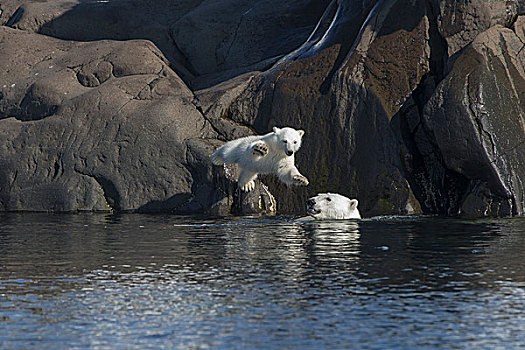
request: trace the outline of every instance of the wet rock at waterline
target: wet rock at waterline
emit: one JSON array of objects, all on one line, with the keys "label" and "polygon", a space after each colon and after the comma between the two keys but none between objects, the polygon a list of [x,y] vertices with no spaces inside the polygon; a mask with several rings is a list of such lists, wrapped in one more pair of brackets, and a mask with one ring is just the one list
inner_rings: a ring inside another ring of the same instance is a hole
[{"label": "wet rock at waterline", "polygon": [[[485,215],[496,216],[524,213],[525,184],[521,181],[525,176],[525,71],[525,55],[522,51],[525,44],[512,30],[499,26],[495,26],[480,34],[458,57],[451,71],[436,89],[423,111],[422,127],[416,140],[422,141],[426,137],[439,151],[439,155],[434,154],[428,157],[434,159],[439,156],[446,168],[457,177],[461,177],[462,186],[456,186],[454,195],[458,197],[458,209],[461,214],[476,217]],[[427,198],[432,196],[429,190]]]},{"label": "wet rock at waterline", "polygon": [[[0,26],[0,210],[128,210],[223,214],[233,213],[303,213],[305,199],[320,192],[337,192],[359,200],[363,215],[429,213],[474,217],[524,215],[525,124],[524,105],[525,6],[522,1],[471,1],[463,7],[450,0],[324,1],[217,1],[121,1],[117,2],[7,1],[1,3]],[[290,126],[307,131],[295,162],[310,180],[309,187],[289,189],[270,176],[262,176],[254,193],[240,193],[224,168],[211,166],[208,155],[225,141],[253,133],[266,133],[274,126]]]}]

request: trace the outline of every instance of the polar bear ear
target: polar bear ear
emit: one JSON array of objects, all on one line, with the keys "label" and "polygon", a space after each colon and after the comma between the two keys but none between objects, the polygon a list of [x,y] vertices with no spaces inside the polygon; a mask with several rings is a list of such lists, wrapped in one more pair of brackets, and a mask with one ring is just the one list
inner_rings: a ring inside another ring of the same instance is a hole
[{"label": "polar bear ear", "polygon": [[299,135],[301,138],[304,134],[304,130],[297,130],[299,134]]},{"label": "polar bear ear", "polygon": [[352,211],[357,209],[358,204],[358,200],[356,199],[351,199],[350,202],[350,210],[352,210]]},{"label": "polar bear ear", "polygon": [[273,127],[273,132],[275,133],[277,133],[281,130],[279,128],[275,127]]}]

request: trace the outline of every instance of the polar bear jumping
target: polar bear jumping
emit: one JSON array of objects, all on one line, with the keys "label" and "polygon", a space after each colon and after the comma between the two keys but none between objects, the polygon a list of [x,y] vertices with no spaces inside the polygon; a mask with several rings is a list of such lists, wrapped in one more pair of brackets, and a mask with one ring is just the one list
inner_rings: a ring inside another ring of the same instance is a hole
[{"label": "polar bear jumping", "polygon": [[321,220],[353,219],[360,219],[361,217],[359,210],[357,209],[358,203],[358,199],[350,199],[342,195],[333,193],[321,193],[316,196],[308,199],[306,203],[307,211],[308,216],[297,219],[298,221]]},{"label": "polar bear jumping", "polygon": [[272,132],[264,135],[254,136],[249,136],[227,142],[210,156],[213,164],[218,165],[222,165],[225,163],[237,163],[241,170],[238,180],[238,184],[241,189],[246,192],[253,190],[255,186],[254,181],[258,174],[266,174],[271,173],[277,175],[280,180],[288,185],[308,185],[308,179],[299,172],[294,163],[294,154],[298,151],[301,146],[301,142],[304,131],[287,127],[283,128],[274,127]]}]

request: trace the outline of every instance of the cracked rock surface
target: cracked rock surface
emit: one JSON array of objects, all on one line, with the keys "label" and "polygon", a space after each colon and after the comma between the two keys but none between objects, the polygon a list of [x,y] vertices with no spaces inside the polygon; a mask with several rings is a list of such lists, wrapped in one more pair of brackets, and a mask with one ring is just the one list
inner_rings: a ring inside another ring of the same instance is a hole
[{"label": "cracked rock surface", "polygon": [[[297,0],[291,1],[201,0],[46,1],[4,0],[0,5],[0,210],[64,211],[97,210],[224,214],[286,213],[303,214],[305,199],[320,192],[336,192],[359,199],[363,215],[427,213],[471,217],[525,215],[525,3],[521,0],[471,0],[461,3],[450,0]],[[225,141],[255,133],[266,133],[274,126],[289,126],[306,130],[302,147],[295,157],[298,168],[311,180],[308,187],[286,187],[271,176],[262,176],[252,194],[239,193],[235,181],[236,167],[213,167],[208,156]]]}]

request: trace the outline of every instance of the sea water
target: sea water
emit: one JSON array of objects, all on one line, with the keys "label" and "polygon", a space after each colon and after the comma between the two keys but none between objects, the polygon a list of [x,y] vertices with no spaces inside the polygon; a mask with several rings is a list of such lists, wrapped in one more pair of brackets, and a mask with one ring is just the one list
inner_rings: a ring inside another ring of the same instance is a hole
[{"label": "sea water", "polygon": [[432,217],[382,217],[363,220],[295,223],[292,217],[264,217],[214,218],[165,215],[41,214],[1,214],[0,219],[0,349],[395,349],[525,349],[525,219],[511,219],[471,221]]}]

